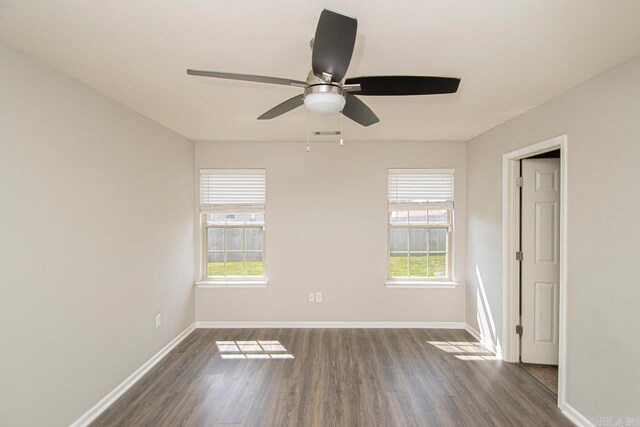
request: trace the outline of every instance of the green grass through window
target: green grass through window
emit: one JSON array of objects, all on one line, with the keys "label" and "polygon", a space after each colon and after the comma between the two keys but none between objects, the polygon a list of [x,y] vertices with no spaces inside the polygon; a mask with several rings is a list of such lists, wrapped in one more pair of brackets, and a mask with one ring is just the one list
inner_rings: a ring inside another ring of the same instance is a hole
[{"label": "green grass through window", "polygon": [[[240,262],[226,262],[226,276],[264,276],[263,261],[245,261],[244,266],[247,271],[243,271],[243,262],[239,261]],[[223,262],[208,262],[208,276],[212,277],[215,276],[225,276],[225,267]]]},{"label": "green grass through window", "polygon": [[[433,254],[429,256],[429,276],[427,276],[427,256],[412,256],[410,262],[409,269],[408,269],[406,256],[394,256],[390,257],[390,269],[391,277],[446,277],[446,255],[442,254]],[[244,264],[245,272],[243,269],[243,262],[227,262],[226,276],[255,276],[259,277],[264,275],[263,265],[263,261],[246,261]],[[208,262],[208,276],[225,276],[224,262]]]},{"label": "green grass through window", "polygon": [[428,257],[428,264],[429,270],[427,275],[427,256],[418,256],[412,255],[408,266],[407,262],[407,256],[390,256],[390,273],[391,277],[429,277],[433,278],[446,277],[446,254],[433,254]]}]

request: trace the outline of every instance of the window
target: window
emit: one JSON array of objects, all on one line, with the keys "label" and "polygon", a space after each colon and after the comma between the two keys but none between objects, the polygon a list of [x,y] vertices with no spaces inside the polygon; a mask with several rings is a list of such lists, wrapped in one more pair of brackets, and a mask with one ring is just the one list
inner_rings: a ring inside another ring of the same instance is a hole
[{"label": "window", "polygon": [[207,280],[224,280],[257,281],[264,280],[265,274],[264,262],[265,208],[265,170],[200,170],[200,207],[203,236],[203,277]]},{"label": "window", "polygon": [[452,260],[451,251],[453,227],[453,195],[454,177],[453,170],[426,170],[390,169],[388,175],[388,242],[389,249],[388,278],[392,280],[405,281],[452,281]]}]

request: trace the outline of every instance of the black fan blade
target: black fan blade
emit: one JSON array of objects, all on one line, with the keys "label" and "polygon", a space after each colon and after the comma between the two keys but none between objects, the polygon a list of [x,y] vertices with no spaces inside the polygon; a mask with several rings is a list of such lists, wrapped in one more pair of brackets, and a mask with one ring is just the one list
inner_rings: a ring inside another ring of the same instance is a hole
[{"label": "black fan blade", "polygon": [[197,76],[211,77],[218,78],[235,80],[255,82],[271,84],[286,85],[301,87],[305,87],[307,86],[306,82],[282,78],[255,75],[208,71],[192,70],[188,69],[186,74]]},{"label": "black fan blade", "polygon": [[356,94],[361,95],[386,96],[413,95],[447,94],[457,92],[460,82],[459,78],[421,76],[372,76],[368,77],[360,77],[350,78],[345,81],[346,85],[359,84],[362,89]]},{"label": "black fan blade", "polygon": [[272,119],[279,116],[300,106],[303,104],[303,95],[298,95],[287,100],[276,106],[260,116],[257,120],[265,120]]},{"label": "black fan blade", "polygon": [[355,43],[357,28],[357,20],[326,9],[324,9],[321,14],[318,23],[313,43],[312,60],[312,65],[313,73],[320,78],[324,72],[332,75],[332,81],[337,82],[341,81],[345,75],[349,65],[352,56]]},{"label": "black fan blade", "polygon": [[346,103],[342,113],[349,118],[358,123],[364,126],[369,126],[378,122],[379,122],[379,119],[367,105],[362,101],[349,93],[346,93]]}]

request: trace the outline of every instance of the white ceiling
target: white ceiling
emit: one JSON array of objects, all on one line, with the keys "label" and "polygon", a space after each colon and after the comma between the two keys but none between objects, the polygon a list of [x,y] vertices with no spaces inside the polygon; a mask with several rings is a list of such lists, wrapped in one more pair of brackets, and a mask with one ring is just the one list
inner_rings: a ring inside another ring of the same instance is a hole
[{"label": "white ceiling", "polygon": [[[415,97],[362,97],[382,121],[366,129],[345,119],[345,135],[350,140],[467,140],[640,53],[640,0],[465,0],[420,0],[401,2],[385,0],[317,1],[112,0],[12,1],[0,0],[0,40],[24,51],[186,137],[197,140],[306,140],[307,114],[303,107],[271,121],[259,121],[255,118],[278,103],[300,92],[298,88],[186,76],[185,69],[190,68],[277,76],[304,80],[310,68],[310,44],[321,9],[326,7],[358,18],[359,24],[355,52],[347,76],[401,74],[457,76],[463,78],[458,94]],[[339,129],[339,116],[323,117],[311,115],[311,130]]]}]

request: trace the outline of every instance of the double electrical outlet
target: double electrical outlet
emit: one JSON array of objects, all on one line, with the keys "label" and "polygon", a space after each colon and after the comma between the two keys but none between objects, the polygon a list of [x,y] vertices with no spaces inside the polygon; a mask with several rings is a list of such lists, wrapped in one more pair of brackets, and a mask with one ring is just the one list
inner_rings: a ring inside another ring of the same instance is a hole
[{"label": "double electrical outlet", "polygon": [[308,301],[311,302],[322,303],[323,301],[322,296],[322,292],[310,292],[309,294]]}]

